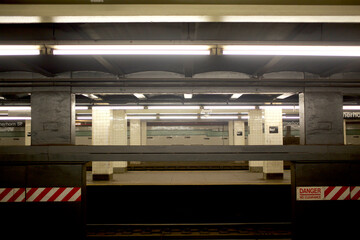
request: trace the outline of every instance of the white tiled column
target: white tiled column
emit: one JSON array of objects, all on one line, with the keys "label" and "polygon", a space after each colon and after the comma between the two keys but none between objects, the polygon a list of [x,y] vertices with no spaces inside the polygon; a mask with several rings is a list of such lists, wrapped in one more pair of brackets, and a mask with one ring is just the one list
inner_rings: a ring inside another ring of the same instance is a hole
[{"label": "white tiled column", "polygon": [[141,145],[147,145],[147,122],[143,120],[142,122],[141,120]]},{"label": "white tiled column", "polygon": [[[92,145],[109,145],[109,135],[111,111],[110,109],[104,109],[92,108]],[[92,172],[94,180],[108,180],[112,179],[113,173],[113,162],[92,162]]]},{"label": "white tiled column", "polygon": [[[249,126],[248,145],[264,145],[263,121],[262,115],[262,110],[258,109],[254,110],[250,110],[249,113],[249,118],[248,122]],[[249,161],[249,168],[250,172],[263,172],[263,161]]]},{"label": "white tiled column", "polygon": [[228,123],[228,132],[229,136],[228,134],[229,145],[235,145],[234,142],[234,121],[231,121],[231,119]]},{"label": "white tiled column", "polygon": [[[111,113],[112,117],[110,123],[110,140],[109,145],[127,145],[127,125],[126,114],[124,110],[111,110]],[[123,173],[127,171],[127,162],[125,161],[116,161],[114,162],[113,163],[114,173]]]},{"label": "white tiled column", "polygon": [[31,144],[31,120],[25,120],[25,146],[30,146]]},{"label": "white tiled column", "polygon": [[[279,107],[274,107],[272,108],[266,108],[264,111],[264,125],[265,141],[265,145],[283,145],[283,136],[282,113],[282,109]],[[264,179],[283,179],[283,161],[264,161],[263,166]]]},{"label": "white tiled column", "polygon": [[137,120],[133,119],[135,120],[130,120],[130,145],[141,145],[141,121],[136,119]]},{"label": "white tiled column", "polygon": [[245,125],[243,121],[234,121],[233,134],[234,141],[234,145],[245,145]]}]

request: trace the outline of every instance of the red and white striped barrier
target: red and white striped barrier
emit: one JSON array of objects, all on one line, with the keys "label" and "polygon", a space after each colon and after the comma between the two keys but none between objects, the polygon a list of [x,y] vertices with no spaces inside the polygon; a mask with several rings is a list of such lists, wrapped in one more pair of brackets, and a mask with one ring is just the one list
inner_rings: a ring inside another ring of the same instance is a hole
[{"label": "red and white striped barrier", "polygon": [[0,188],[0,202],[25,202],[25,188]]},{"label": "red and white striped barrier", "polygon": [[81,201],[81,188],[79,187],[49,187],[45,188],[27,188],[26,191],[26,202],[76,202]]},{"label": "red and white striped barrier", "polygon": [[353,186],[349,188],[351,189],[350,190],[351,200],[360,200],[360,186]]},{"label": "red and white striped barrier", "polygon": [[329,187],[324,187],[324,200],[350,200],[350,187],[346,186],[327,186]]}]

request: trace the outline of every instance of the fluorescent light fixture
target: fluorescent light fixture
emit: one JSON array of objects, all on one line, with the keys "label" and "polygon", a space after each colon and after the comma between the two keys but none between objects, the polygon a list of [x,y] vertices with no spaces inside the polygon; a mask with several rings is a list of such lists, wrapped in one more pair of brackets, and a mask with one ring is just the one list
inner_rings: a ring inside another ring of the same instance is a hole
[{"label": "fluorescent light fixture", "polygon": [[196,115],[199,113],[183,113],[180,112],[176,113],[158,113],[161,115]]},{"label": "fluorescent light fixture", "polygon": [[244,94],[233,94],[231,97],[231,99],[237,99],[243,95]]},{"label": "fluorescent light fixture", "polygon": [[227,105],[225,106],[204,106],[204,109],[215,110],[224,110],[228,109],[229,110],[250,110],[255,109],[255,106],[237,106]]},{"label": "fluorescent light fixture", "polygon": [[5,100],[5,97],[1,96],[0,95],[0,100]]},{"label": "fluorescent light fixture", "polygon": [[127,113],[128,116],[132,116],[143,115],[156,115],[156,113]]},{"label": "fluorescent light fixture", "polygon": [[145,99],[146,98],[144,94],[140,94],[136,93],[133,95],[139,99]]},{"label": "fluorescent light fixture", "polygon": [[1,115],[0,120],[31,120],[31,117],[2,117]]},{"label": "fluorescent light fixture", "polygon": [[75,110],[88,110],[88,106],[77,106],[76,105]]},{"label": "fluorescent light fixture", "polygon": [[77,119],[80,120],[92,120],[92,116],[78,116]]},{"label": "fluorescent light fixture", "polygon": [[155,116],[127,116],[126,119],[130,120],[134,119],[133,120],[137,119],[144,120],[154,120],[158,118]]},{"label": "fluorescent light fixture", "polygon": [[281,118],[286,119],[300,119],[300,117],[298,116],[284,116]]},{"label": "fluorescent light fixture", "polygon": [[[240,113],[236,112],[213,112],[209,114],[213,115],[237,115]],[[201,113],[206,115],[208,113]]]},{"label": "fluorescent light fixture", "polygon": [[241,119],[249,119],[249,116],[241,116]]},{"label": "fluorescent light fixture", "polygon": [[159,110],[193,110],[200,109],[200,106],[148,106],[148,109]]},{"label": "fluorescent light fixture", "polygon": [[0,110],[6,110],[4,111],[8,110],[6,111],[12,110],[27,111],[31,110],[31,107],[29,106],[2,106],[1,105]]},{"label": "fluorescent light fixture", "polygon": [[187,99],[191,99],[193,96],[193,94],[184,94],[184,98]]},{"label": "fluorescent light fixture", "polygon": [[0,45],[0,56],[7,56],[26,55],[40,55],[40,46],[38,45]]},{"label": "fluorescent light fixture", "polygon": [[343,110],[360,110],[360,106],[358,105],[355,105],[351,106],[343,106]]},{"label": "fluorescent light fixture", "polygon": [[201,116],[201,119],[225,119],[223,120],[232,119],[238,119],[238,116]]},{"label": "fluorescent light fixture", "polygon": [[289,110],[299,109],[299,106],[280,106],[282,105],[276,106],[272,105],[270,106],[261,106],[258,108],[263,109],[280,109],[278,108],[282,109]]},{"label": "fluorescent light fixture", "polygon": [[163,119],[180,119],[178,120],[185,119],[198,119],[198,117],[196,116],[182,116],[178,115],[180,116],[161,116],[158,118]]},{"label": "fluorescent light fixture", "polygon": [[293,93],[285,93],[277,97],[277,99],[285,99],[295,94]]},{"label": "fluorescent light fixture", "polygon": [[96,109],[104,109],[121,110],[139,110],[144,109],[144,106],[94,106],[91,108]]},{"label": "fluorescent light fixture", "polygon": [[54,45],[53,48],[53,54],[56,55],[210,55],[210,46],[204,45]]},{"label": "fluorescent light fixture", "polygon": [[323,46],[289,45],[228,45],[223,47],[223,55],[261,55],[284,56],[332,56],[347,57],[345,56],[354,57],[360,57],[360,46]]}]

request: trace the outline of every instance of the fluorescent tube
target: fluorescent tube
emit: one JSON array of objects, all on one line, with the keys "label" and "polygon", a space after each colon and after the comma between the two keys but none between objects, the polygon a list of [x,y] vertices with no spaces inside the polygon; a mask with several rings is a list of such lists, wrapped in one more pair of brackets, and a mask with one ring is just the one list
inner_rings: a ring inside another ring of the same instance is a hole
[{"label": "fluorescent tube", "polygon": [[295,94],[293,93],[285,93],[277,97],[277,99],[285,99]]},{"label": "fluorescent tube", "polygon": [[184,98],[187,99],[191,99],[193,96],[193,94],[184,94]]},{"label": "fluorescent tube", "polygon": [[146,98],[144,94],[140,94],[136,93],[133,95],[139,99],[145,99]]},{"label": "fluorescent tube", "polygon": [[233,110],[237,109],[238,110],[244,110],[242,109],[248,110],[255,109],[255,106],[237,106],[227,105],[225,106],[204,106],[204,109],[215,110],[219,109],[220,110],[227,110],[225,109]]},{"label": "fluorescent tube", "polygon": [[0,120],[31,120],[31,117],[2,117],[1,115]]},{"label": "fluorescent tube", "polygon": [[142,106],[94,106],[91,108],[96,109],[104,109],[121,110],[140,110],[145,108]]},{"label": "fluorescent tube", "polygon": [[360,110],[360,106],[358,105],[355,105],[351,106],[343,106],[343,110]]},{"label": "fluorescent tube", "polygon": [[271,106],[261,106],[258,108],[263,109],[280,109],[278,108],[289,110],[295,109],[299,109],[299,106],[284,106],[278,105],[280,106],[269,105]]},{"label": "fluorescent tube", "polygon": [[148,109],[159,110],[176,110],[174,109],[181,110],[193,110],[200,109],[200,106],[148,106]]},{"label": "fluorescent tube", "polygon": [[210,47],[205,45],[57,45],[53,47],[53,54],[56,55],[210,55]]},{"label": "fluorescent tube", "polygon": [[300,119],[300,117],[298,116],[284,116],[281,118],[286,119]]},{"label": "fluorescent tube", "polygon": [[130,120],[133,119],[148,120],[154,120],[158,118],[155,116],[128,116],[125,118]]},{"label": "fluorescent tube", "polygon": [[76,105],[75,110],[88,110],[88,106],[77,106]]},{"label": "fluorescent tube", "polygon": [[238,116],[201,116],[201,119],[225,119],[223,120],[230,119],[238,119]]},{"label": "fluorescent tube", "polygon": [[231,99],[237,99],[243,95],[244,94],[233,94],[231,97]]},{"label": "fluorescent tube", "polygon": [[178,120],[183,119],[198,119],[198,117],[196,116],[182,116],[178,115],[180,116],[161,116],[158,118],[163,119],[180,119]]},{"label": "fluorescent tube", "polygon": [[77,119],[80,120],[92,120],[92,116],[78,116]]},{"label": "fluorescent tube", "polygon": [[23,110],[27,111],[32,109],[31,108],[30,106],[2,106],[1,105],[0,110],[16,110],[25,111]]},{"label": "fluorescent tube", "polygon": [[228,45],[223,47],[223,55],[264,55],[295,56],[340,56],[360,57],[360,46],[316,46],[294,45]]},{"label": "fluorescent tube", "polygon": [[40,46],[36,45],[0,45],[0,56],[4,56],[29,55],[40,55]]}]

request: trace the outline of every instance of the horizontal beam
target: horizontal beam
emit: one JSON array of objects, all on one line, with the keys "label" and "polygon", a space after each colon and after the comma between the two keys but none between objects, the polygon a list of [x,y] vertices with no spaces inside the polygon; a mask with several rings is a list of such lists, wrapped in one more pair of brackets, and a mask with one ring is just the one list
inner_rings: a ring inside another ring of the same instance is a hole
[{"label": "horizontal beam", "polygon": [[321,23],[325,22],[330,23],[360,23],[360,5],[269,5],[257,5],[195,4],[108,4],[82,4],[81,7],[75,7],[71,4],[63,4],[59,5],[53,4],[23,4],[19,5],[13,4],[1,4],[0,13],[0,23],[101,23],[110,22],[114,23],[119,22],[272,22]]},{"label": "horizontal beam", "polygon": [[335,146],[331,145],[315,146],[301,146],[296,146],[50,146],[12,147],[0,147],[0,164],[6,164],[18,162],[25,162],[29,163],[36,162],[78,162],[101,161],[148,161],[152,162],[171,161],[212,161],[216,162],[237,161],[270,161],[274,160],[297,161],[342,161],[346,160],[355,161],[360,161],[360,149],[356,146]]}]

